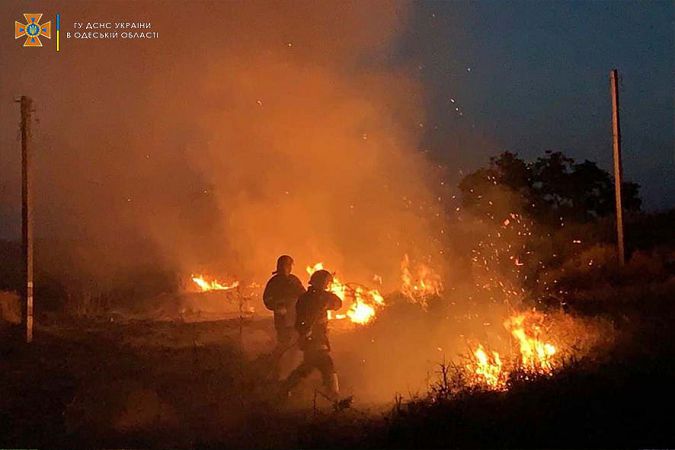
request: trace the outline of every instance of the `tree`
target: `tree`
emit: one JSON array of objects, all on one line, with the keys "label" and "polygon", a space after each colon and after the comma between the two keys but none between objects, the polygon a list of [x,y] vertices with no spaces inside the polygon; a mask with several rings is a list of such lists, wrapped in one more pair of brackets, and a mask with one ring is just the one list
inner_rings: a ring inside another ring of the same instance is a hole
[{"label": "tree", "polygon": [[[525,212],[542,222],[556,222],[562,218],[582,222],[593,220],[614,213],[614,181],[612,176],[593,162],[586,160],[580,164],[560,152],[547,151],[533,163],[527,163],[514,153],[506,152],[491,158],[488,167],[481,168],[463,178],[459,185],[464,207],[496,218],[503,217],[504,212]],[[639,184],[625,181],[622,186],[624,209],[628,211],[639,211],[641,204],[639,193]]]}]

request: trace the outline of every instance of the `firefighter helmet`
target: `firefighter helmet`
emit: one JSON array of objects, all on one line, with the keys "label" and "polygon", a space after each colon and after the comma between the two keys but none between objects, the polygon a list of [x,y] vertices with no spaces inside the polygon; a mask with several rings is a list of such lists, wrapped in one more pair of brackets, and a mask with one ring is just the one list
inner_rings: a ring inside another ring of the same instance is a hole
[{"label": "firefighter helmet", "polygon": [[312,286],[318,289],[327,289],[330,284],[333,280],[333,275],[329,271],[321,269],[323,270],[318,270],[313,273],[310,278],[309,283]]},{"label": "firefighter helmet", "polygon": [[274,274],[281,273],[285,273],[284,270],[285,267],[291,267],[294,263],[294,261],[292,257],[288,255],[282,255],[277,259],[276,270],[272,273]]}]

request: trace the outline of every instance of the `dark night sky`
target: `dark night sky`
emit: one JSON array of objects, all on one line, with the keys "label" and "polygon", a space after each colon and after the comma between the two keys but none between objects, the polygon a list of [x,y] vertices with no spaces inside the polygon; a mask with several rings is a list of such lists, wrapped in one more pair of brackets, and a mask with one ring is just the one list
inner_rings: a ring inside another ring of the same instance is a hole
[{"label": "dark night sky", "polygon": [[416,2],[412,22],[404,31],[395,57],[403,64],[415,64],[427,94],[428,122],[425,126],[426,147],[451,167],[469,170],[485,163],[489,156],[504,150],[512,150],[527,158],[533,158],[547,150],[561,150],[578,160],[590,159],[609,169],[611,162],[609,71],[615,67],[620,70],[624,168],[626,177],[641,184],[646,209],[660,209],[675,206],[675,176],[673,72],[674,60],[673,2],[600,2],[429,2]]}]

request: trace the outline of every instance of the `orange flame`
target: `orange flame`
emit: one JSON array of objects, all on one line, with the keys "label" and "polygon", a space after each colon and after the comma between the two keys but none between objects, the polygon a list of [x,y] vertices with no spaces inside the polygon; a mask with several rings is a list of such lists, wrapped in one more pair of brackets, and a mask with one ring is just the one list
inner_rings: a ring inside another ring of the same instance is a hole
[{"label": "orange flame", "polygon": [[539,325],[535,324],[530,327],[530,335],[526,332],[524,324],[526,317],[524,313],[510,318],[503,324],[518,341],[519,345],[520,360],[519,363],[522,369],[528,372],[543,373],[550,373],[553,368],[551,358],[556,354],[556,347],[549,343],[544,342],[539,339],[541,333],[541,329]]},{"label": "orange flame", "polygon": [[503,365],[499,353],[493,351],[490,357],[483,346],[479,344],[478,348],[474,352],[475,362],[474,360],[475,367],[469,367],[475,374],[475,381],[485,385],[491,389],[496,390],[504,390],[506,387],[506,378],[507,374],[503,369]]},{"label": "orange flame", "polygon": [[426,265],[419,263],[413,273],[409,257],[406,253],[401,263],[401,281],[402,279],[401,293],[414,303],[417,303],[426,309],[428,297],[440,294],[443,288],[440,276]]},{"label": "orange flame", "polygon": [[215,290],[230,290],[235,288],[239,286],[239,282],[235,281],[228,285],[226,284],[222,284],[216,280],[208,281],[201,275],[192,275],[191,279],[199,288],[203,292]]},{"label": "orange flame", "polygon": [[[351,301],[345,313],[333,315],[329,310],[328,318],[338,320],[348,318],[352,323],[363,325],[372,321],[376,314],[377,309],[384,305],[384,298],[377,289],[368,289],[361,286],[350,286],[340,281],[338,277],[334,275],[333,281],[329,287],[329,291],[335,294],[344,302]],[[315,271],[324,269],[324,265],[321,261],[305,268],[310,277]]]},{"label": "orange flame", "polygon": [[[534,318],[534,314],[524,313],[509,317],[504,323],[505,327],[518,342],[518,353],[516,359],[512,365],[513,370],[517,370],[530,374],[551,374],[555,369],[555,363],[553,359],[557,352],[557,348],[553,344],[546,342],[541,339],[542,330],[540,324],[532,323],[526,326],[527,318]],[[467,365],[473,384],[481,385],[493,390],[504,390],[508,387],[506,383],[511,371],[506,368],[502,362],[498,352],[493,351],[490,357],[487,352],[480,343],[473,353],[472,363]]]}]

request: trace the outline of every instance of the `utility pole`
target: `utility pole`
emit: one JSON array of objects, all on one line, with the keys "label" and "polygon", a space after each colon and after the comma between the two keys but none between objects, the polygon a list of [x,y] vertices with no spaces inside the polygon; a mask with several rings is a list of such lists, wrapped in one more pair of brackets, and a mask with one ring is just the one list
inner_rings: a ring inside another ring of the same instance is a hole
[{"label": "utility pole", "polygon": [[621,138],[620,129],[619,106],[618,73],[617,69],[613,69],[610,73],[610,80],[612,104],[612,122],[614,173],[615,191],[616,218],[617,234],[617,248],[619,265],[624,267],[625,261],[624,234],[623,219],[622,194],[622,173],[621,150]]},{"label": "utility pole", "polygon": [[19,99],[21,115],[21,138],[22,162],[22,270],[24,276],[23,295],[23,312],[26,328],[26,343],[32,342],[33,336],[33,205],[32,182],[32,164],[31,143],[32,101],[29,97],[23,96]]}]

